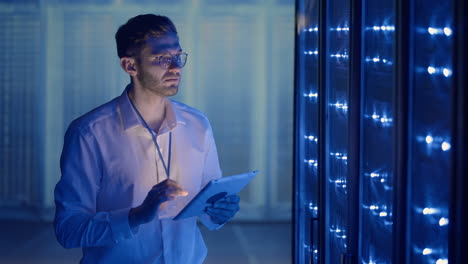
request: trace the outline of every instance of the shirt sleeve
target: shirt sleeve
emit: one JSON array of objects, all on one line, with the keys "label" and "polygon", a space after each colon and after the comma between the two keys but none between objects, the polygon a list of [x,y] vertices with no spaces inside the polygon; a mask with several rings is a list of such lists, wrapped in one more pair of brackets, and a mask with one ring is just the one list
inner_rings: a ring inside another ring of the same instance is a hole
[{"label": "shirt sleeve", "polygon": [[95,138],[91,135],[84,135],[80,129],[70,127],[66,133],[60,164],[62,175],[55,188],[55,196],[56,212],[54,222],[54,228],[57,239],[62,246],[66,248],[106,246],[117,243],[121,240],[132,237],[133,235],[128,222],[128,215],[130,208],[107,212],[96,212],[96,199],[100,186],[100,182],[102,175],[102,169],[98,146]]},{"label": "shirt sleeve", "polygon": [[[221,171],[218,157],[217,150],[211,126],[209,126],[205,136],[206,147],[204,167],[203,170],[203,178],[201,186],[205,186],[210,181],[214,179],[220,178],[222,175],[222,171]],[[210,216],[206,214],[202,214],[199,218],[206,227],[211,230],[216,230],[222,227],[225,224],[221,225],[217,224],[212,221]]]}]

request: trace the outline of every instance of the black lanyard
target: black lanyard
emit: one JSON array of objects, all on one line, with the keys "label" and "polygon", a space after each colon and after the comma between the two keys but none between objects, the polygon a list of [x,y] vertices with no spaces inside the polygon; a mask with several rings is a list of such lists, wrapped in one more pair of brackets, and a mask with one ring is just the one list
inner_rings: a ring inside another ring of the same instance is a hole
[{"label": "black lanyard", "polygon": [[163,164],[164,168],[166,172],[167,178],[168,180],[170,177],[170,173],[171,155],[172,133],[171,131],[169,134],[169,147],[168,158],[168,162],[167,167],[165,162],[164,161],[163,156],[161,152],[158,144],[156,138],[155,132],[151,129],[135,106],[130,98],[129,99],[134,109],[137,113],[141,120],[142,120],[143,124],[151,135],[154,143],[158,151],[159,155],[160,158]]}]

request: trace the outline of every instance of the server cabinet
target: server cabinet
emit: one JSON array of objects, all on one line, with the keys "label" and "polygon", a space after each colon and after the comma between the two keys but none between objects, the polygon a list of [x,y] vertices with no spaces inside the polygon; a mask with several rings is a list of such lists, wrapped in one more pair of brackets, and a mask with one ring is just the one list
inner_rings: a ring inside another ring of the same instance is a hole
[{"label": "server cabinet", "polygon": [[303,263],[318,263],[318,250],[319,246],[318,227],[319,194],[318,159],[319,110],[318,103],[319,71],[318,30],[318,6],[316,1],[299,1],[296,7],[298,11],[296,16],[297,20],[296,28],[297,42],[302,44],[297,45],[295,59],[297,66],[295,70],[296,74],[295,113],[296,119],[294,160],[298,163],[295,163],[295,175],[304,175],[301,177],[296,177],[294,183],[295,188],[294,205],[295,232],[294,237],[295,258]]},{"label": "server cabinet", "polygon": [[430,9],[426,7],[428,1],[414,0],[412,18],[410,40],[413,44],[410,65],[412,66],[409,87],[409,133],[408,196],[407,219],[409,226],[407,250],[408,254],[407,259],[408,263],[432,263],[443,264],[448,263],[449,223],[450,192],[452,164],[453,160],[452,147],[454,104],[453,92],[455,88],[453,80],[453,8],[452,1],[431,1]]},{"label": "server cabinet", "polygon": [[360,85],[362,96],[360,139],[360,189],[361,195],[360,204],[360,226],[359,241],[361,246],[359,250],[359,263],[392,263],[392,257],[393,241],[392,237],[393,231],[394,166],[392,162],[394,154],[395,129],[394,120],[395,113],[394,109],[395,101],[394,91],[395,65],[395,16],[393,0],[370,0],[363,3],[362,24],[362,39],[361,43],[362,55],[360,59],[362,70]]},{"label": "server cabinet", "polygon": [[309,1],[297,0],[296,48],[295,179],[295,263],[461,263],[461,232],[466,214],[460,213],[467,198],[460,185],[465,186],[464,173],[465,150],[457,146],[455,142],[463,143],[466,130],[464,101],[455,95],[465,95],[466,78],[464,74],[463,43],[465,26],[454,24],[456,11],[459,23],[467,24],[460,9],[467,10],[463,1],[381,0],[356,1],[352,0],[325,0]]}]

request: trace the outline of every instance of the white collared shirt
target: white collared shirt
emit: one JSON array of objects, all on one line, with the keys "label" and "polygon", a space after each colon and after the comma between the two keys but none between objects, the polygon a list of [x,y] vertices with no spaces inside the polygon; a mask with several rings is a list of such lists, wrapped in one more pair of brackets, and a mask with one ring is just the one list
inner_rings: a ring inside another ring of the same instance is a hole
[{"label": "white collared shirt", "polygon": [[[56,214],[54,224],[57,239],[66,248],[83,247],[82,263],[202,263],[206,255],[207,251],[194,217],[177,221],[170,219],[185,206],[195,194],[211,180],[222,176],[212,131],[208,120],[200,111],[175,101],[166,99],[165,105],[166,115],[156,138],[164,159],[167,165],[169,141],[169,132],[172,132],[172,147],[170,177],[188,191],[189,195],[162,205],[155,220],[140,226],[134,234],[131,230],[128,221],[129,209],[141,205],[150,189],[159,182],[166,180],[166,173],[150,133],[142,124],[132,106],[128,96],[129,85],[122,95],[75,120],[71,123],[66,133],[61,159],[61,168],[62,176],[55,189]],[[210,230],[218,228],[206,214],[199,217]]]}]

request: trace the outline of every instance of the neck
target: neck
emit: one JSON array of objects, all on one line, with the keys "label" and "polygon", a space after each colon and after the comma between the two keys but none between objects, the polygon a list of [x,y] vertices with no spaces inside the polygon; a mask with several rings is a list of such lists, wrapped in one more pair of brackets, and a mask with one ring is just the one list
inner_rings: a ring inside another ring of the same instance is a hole
[{"label": "neck", "polygon": [[129,98],[131,99],[133,103],[147,123],[154,131],[158,132],[159,129],[165,117],[165,105],[166,97],[155,93],[146,89],[133,85],[128,93]]}]

